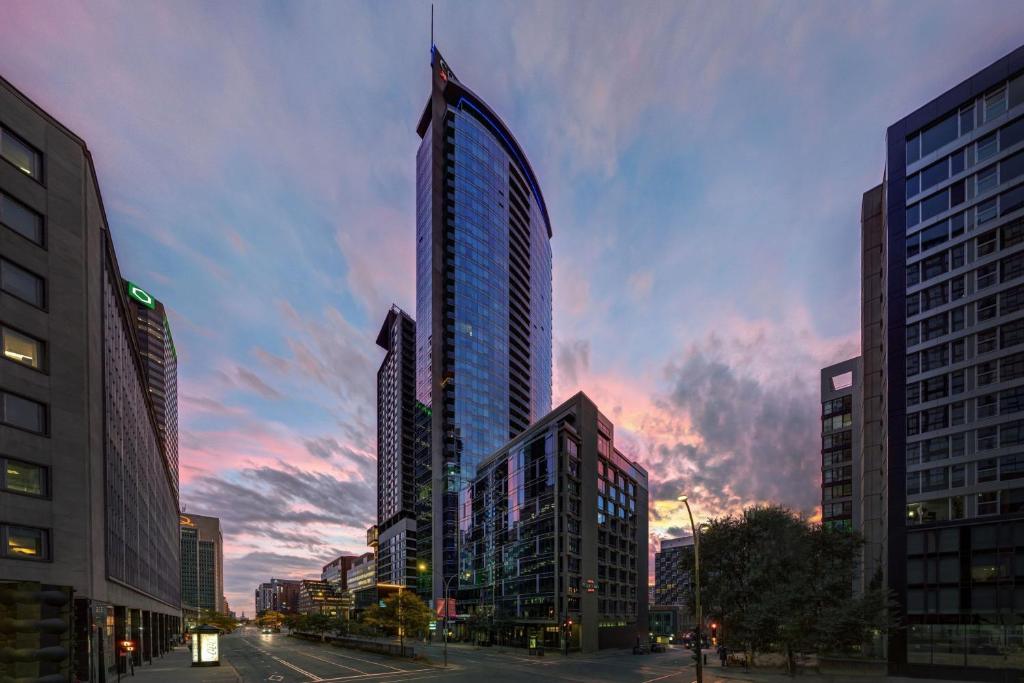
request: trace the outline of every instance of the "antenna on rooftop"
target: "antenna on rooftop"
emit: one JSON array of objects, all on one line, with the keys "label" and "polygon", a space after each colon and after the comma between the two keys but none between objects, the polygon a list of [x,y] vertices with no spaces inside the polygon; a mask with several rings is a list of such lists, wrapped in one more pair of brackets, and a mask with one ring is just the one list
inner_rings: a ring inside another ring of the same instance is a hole
[{"label": "antenna on rooftop", "polygon": [[432,2],[431,7],[431,50],[433,50],[434,44],[434,5]]}]

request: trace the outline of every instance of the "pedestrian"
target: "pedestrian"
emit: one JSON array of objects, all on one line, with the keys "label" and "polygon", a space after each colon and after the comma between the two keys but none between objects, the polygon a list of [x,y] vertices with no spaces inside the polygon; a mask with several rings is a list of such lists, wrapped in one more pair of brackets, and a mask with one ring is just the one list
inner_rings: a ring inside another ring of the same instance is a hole
[{"label": "pedestrian", "polygon": [[727,649],[724,644],[720,644],[718,648],[718,652],[722,666],[724,669],[727,665]]}]

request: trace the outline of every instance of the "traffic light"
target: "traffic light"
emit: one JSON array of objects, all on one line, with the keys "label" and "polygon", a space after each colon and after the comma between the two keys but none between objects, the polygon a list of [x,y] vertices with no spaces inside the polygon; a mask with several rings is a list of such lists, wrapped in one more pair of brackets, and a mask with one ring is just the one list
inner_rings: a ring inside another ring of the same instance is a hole
[{"label": "traffic light", "polygon": [[72,589],[68,587],[46,585],[35,582],[0,582],[0,680],[32,680],[38,683],[56,683],[69,680],[71,675],[71,621]]},{"label": "traffic light", "polygon": [[716,639],[717,637],[717,630],[718,626],[717,623],[713,622],[710,625],[712,639]]}]

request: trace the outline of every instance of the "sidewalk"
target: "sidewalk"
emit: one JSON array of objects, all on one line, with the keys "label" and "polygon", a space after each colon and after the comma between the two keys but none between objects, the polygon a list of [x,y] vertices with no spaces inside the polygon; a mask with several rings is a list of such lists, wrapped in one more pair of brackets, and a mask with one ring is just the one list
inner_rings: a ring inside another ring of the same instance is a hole
[{"label": "sidewalk", "polygon": [[192,667],[190,652],[185,646],[179,646],[161,658],[154,658],[152,663],[136,667],[134,677],[129,674],[121,674],[122,683],[240,683],[241,679],[234,667],[222,655],[220,667]]}]

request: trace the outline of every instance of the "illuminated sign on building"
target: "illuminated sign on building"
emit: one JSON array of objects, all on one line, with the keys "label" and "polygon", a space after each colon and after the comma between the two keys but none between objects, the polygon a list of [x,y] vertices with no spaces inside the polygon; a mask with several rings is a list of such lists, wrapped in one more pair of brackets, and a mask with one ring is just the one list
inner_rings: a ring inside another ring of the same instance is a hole
[{"label": "illuminated sign on building", "polygon": [[148,308],[153,309],[155,308],[155,300],[151,295],[140,287],[131,282],[126,282],[128,295],[135,300]]},{"label": "illuminated sign on building", "polygon": [[191,519],[191,518],[185,515],[179,515],[179,520],[180,526],[194,526],[194,524]]}]

